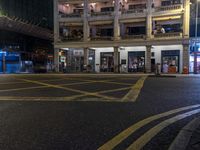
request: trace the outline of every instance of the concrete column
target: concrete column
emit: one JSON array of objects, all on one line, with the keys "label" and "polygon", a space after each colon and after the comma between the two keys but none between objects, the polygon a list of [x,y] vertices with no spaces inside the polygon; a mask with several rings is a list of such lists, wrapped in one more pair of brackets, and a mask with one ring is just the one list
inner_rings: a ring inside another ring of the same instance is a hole
[{"label": "concrete column", "polygon": [[150,73],[151,71],[151,47],[153,46],[149,45],[147,46],[146,47],[145,61],[145,69],[146,73]]},{"label": "concrete column", "polygon": [[151,39],[152,35],[152,5],[153,1],[151,0],[147,0],[147,9],[146,24],[146,37],[147,39]]},{"label": "concrete column", "polygon": [[88,48],[84,48],[84,66],[87,66],[89,63],[88,58],[89,60],[89,49]]},{"label": "concrete column", "polygon": [[59,18],[58,4],[58,0],[53,0],[54,8],[54,42],[56,43],[59,39],[59,21],[58,16]]},{"label": "concrete column", "polygon": [[119,50],[118,52],[119,48],[120,47],[114,47],[114,73],[119,73]]},{"label": "concrete column", "polygon": [[184,1],[183,6],[184,10],[183,19],[183,38],[189,38],[189,34],[190,20],[190,0],[184,0],[183,3]]},{"label": "concrete column", "polygon": [[90,33],[90,29],[88,19],[88,10],[89,12],[88,4],[88,0],[84,0],[84,16],[83,21],[84,19],[83,28],[83,35],[84,33],[83,37],[85,42],[89,40]]},{"label": "concrete column", "polygon": [[54,63],[55,71],[58,72],[59,72],[59,49],[55,48],[54,51]]},{"label": "concrete column", "polygon": [[115,0],[114,7],[114,40],[119,40],[120,38],[120,31],[119,16],[119,10],[120,8],[119,3],[120,1],[119,0]]},{"label": "concrete column", "polygon": [[189,69],[189,45],[187,44],[188,45],[183,45],[183,57],[182,55],[183,59],[183,68],[185,68],[185,67]]}]

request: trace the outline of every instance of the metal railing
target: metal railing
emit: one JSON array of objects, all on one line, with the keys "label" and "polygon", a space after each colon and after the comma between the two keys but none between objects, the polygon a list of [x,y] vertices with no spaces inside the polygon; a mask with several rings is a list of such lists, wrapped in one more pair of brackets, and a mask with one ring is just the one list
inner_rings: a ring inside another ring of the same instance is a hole
[{"label": "metal railing", "polygon": [[123,34],[122,39],[144,39],[145,37],[146,36],[142,34],[140,35],[124,35]]},{"label": "metal railing", "polygon": [[109,12],[92,12],[90,13],[91,17],[104,16],[112,16],[113,14],[113,12],[111,11]]},{"label": "metal railing", "polygon": [[71,14],[60,14],[61,18],[81,18],[82,16],[82,14],[77,13],[73,13]]},{"label": "metal railing", "polygon": [[177,10],[182,8],[182,4],[175,4],[177,5],[172,5],[166,6],[156,7],[155,10],[157,12],[162,11],[166,11]]},{"label": "metal railing", "polygon": [[174,32],[170,33],[160,33],[154,34],[154,38],[170,38],[181,37],[182,33],[180,32]]},{"label": "metal railing", "polygon": [[61,37],[61,41],[65,42],[69,42],[68,41],[70,42],[77,41],[82,41],[83,39],[83,37]]},{"label": "metal railing", "polygon": [[92,41],[103,41],[107,40],[111,41],[113,38],[114,37],[108,36],[94,36],[90,38]]},{"label": "metal railing", "polygon": [[134,13],[135,14],[140,13],[144,13],[145,9],[134,9],[132,10],[125,10],[123,11],[122,9],[122,14],[133,14]]}]

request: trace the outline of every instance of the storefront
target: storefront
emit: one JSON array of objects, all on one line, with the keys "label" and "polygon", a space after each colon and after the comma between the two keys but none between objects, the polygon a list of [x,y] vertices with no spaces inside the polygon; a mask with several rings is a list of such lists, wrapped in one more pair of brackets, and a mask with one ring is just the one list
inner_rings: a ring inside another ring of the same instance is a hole
[{"label": "storefront", "polygon": [[[83,72],[84,70],[84,53],[83,49],[61,49],[59,53],[59,71],[62,72],[70,73]],[[95,71],[95,51],[93,50],[89,50],[89,54],[88,61],[90,67],[89,67],[91,72]]]},{"label": "storefront", "polygon": [[179,66],[180,60],[180,50],[164,50],[166,51],[162,51],[161,54],[161,58],[162,62],[161,64],[162,72],[165,73],[177,73],[179,72],[180,64]]},{"label": "storefront", "polygon": [[128,72],[144,72],[145,70],[145,51],[136,51],[132,52],[128,52]]}]

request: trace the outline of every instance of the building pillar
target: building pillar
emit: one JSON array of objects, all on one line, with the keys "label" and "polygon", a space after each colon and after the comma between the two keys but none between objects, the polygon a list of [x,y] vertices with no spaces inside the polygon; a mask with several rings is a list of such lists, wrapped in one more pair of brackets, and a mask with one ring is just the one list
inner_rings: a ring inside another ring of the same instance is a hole
[{"label": "building pillar", "polygon": [[153,46],[149,45],[147,46],[146,47],[145,61],[145,69],[146,73],[150,73],[151,71],[151,47]]},{"label": "building pillar", "polygon": [[147,39],[151,39],[152,35],[152,7],[153,1],[151,0],[147,0],[147,9],[146,24],[146,37]]},{"label": "building pillar", "polygon": [[189,34],[190,20],[190,0],[184,0],[183,5],[184,9],[183,20],[183,38],[189,38]]},{"label": "building pillar", "polygon": [[118,0],[113,1],[115,2],[114,5],[114,40],[119,40],[120,38],[120,31],[119,16],[119,9],[120,7],[119,2],[121,1]]},{"label": "building pillar", "polygon": [[84,16],[83,21],[84,19],[83,26],[83,35],[84,33],[83,38],[85,42],[89,40],[90,36],[90,29],[88,19],[88,10],[89,12],[88,4],[88,0],[84,0]]},{"label": "building pillar", "polygon": [[59,72],[59,49],[55,48],[54,51],[54,66],[55,72]]},{"label": "building pillar", "polygon": [[119,73],[119,47],[114,47],[114,73]]},{"label": "building pillar", "polygon": [[190,57],[189,52],[189,45],[187,44],[185,45],[183,45],[183,57],[182,55],[183,59],[183,66],[182,70],[185,68],[187,68],[189,72],[189,55]]},{"label": "building pillar", "polygon": [[59,22],[58,18],[59,14],[58,7],[58,0],[54,0],[53,2],[54,6],[54,42],[56,43],[59,39]]},{"label": "building pillar", "polygon": [[88,48],[84,48],[84,66],[88,66],[89,63],[88,58],[89,60],[89,49]]}]

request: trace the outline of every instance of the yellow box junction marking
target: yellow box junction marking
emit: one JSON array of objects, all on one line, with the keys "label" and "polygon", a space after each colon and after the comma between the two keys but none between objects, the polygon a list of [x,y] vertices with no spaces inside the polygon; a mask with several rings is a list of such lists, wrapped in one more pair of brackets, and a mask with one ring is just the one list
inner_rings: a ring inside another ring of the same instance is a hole
[{"label": "yellow box junction marking", "polygon": [[70,91],[80,93],[85,95],[89,95],[103,98],[110,100],[108,99],[115,99],[112,97],[101,95],[97,93],[85,92],[86,91],[77,90],[65,87],[64,87],[57,85],[49,84],[37,81],[30,80],[24,79],[20,79],[23,81],[29,82],[30,83],[34,83],[50,87],[52,87],[56,88]]},{"label": "yellow box junction marking", "polygon": [[115,147],[139,129],[153,121],[170,115],[186,110],[194,108],[200,107],[200,105],[192,105],[190,106],[184,107],[168,111],[169,112],[166,112],[156,115],[150,117],[140,121],[135,124],[134,124],[120,133],[110,140],[100,147],[99,146],[98,150],[106,150],[115,148]]},{"label": "yellow box junction marking", "polygon": [[139,138],[126,149],[128,150],[139,150],[143,148],[150,140],[162,130],[168,126],[174,123],[187,117],[189,117],[195,114],[200,113],[200,109],[195,109],[197,110],[190,111],[176,116],[171,118],[164,121],[163,121],[154,127],[149,130],[143,135]]},{"label": "yellow box junction marking", "polygon": [[136,83],[137,84],[134,84],[131,90],[126,94],[122,100],[125,101],[129,101],[133,102],[136,101],[139,95],[142,88],[147,77],[148,76],[144,76],[140,78]]}]

